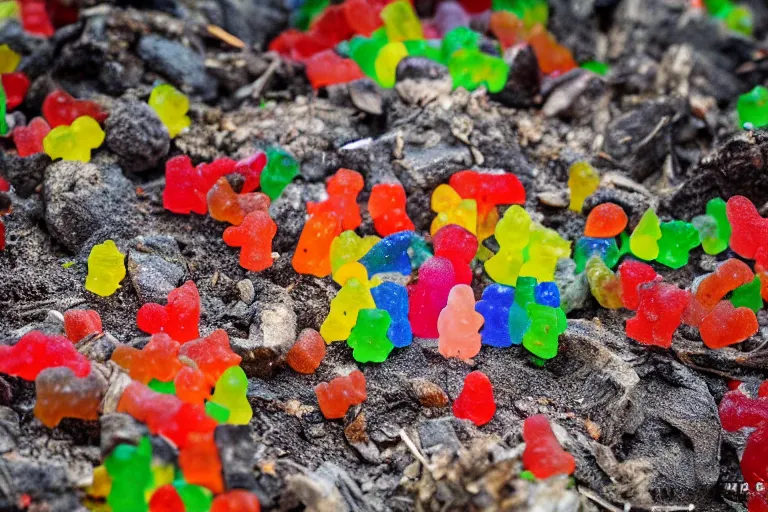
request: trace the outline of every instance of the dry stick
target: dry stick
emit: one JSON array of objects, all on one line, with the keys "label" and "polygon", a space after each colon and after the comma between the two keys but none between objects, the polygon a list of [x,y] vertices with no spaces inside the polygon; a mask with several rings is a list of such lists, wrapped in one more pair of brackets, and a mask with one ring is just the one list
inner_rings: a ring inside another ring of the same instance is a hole
[{"label": "dry stick", "polygon": [[655,505],[648,507],[634,506],[628,503],[624,504],[623,508],[614,505],[594,492],[590,489],[579,486],[577,486],[578,492],[611,512],[628,512],[633,509],[638,510],[648,510],[651,512],[691,512],[695,510],[695,505],[691,504],[685,506],[669,505],[671,506],[659,505]]},{"label": "dry stick", "polygon": [[421,453],[420,451],[406,433],[404,429],[400,429],[399,435],[410,451],[417,460],[431,473],[433,469],[426,459]]}]

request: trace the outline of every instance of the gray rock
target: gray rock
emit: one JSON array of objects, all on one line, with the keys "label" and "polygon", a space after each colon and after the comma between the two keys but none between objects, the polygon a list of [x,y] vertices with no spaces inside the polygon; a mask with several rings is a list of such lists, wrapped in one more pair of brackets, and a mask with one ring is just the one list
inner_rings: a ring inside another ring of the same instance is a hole
[{"label": "gray rock", "polygon": [[406,57],[399,62],[396,71],[396,79],[395,90],[405,102],[422,106],[434,101],[438,96],[451,93],[453,82],[446,66],[423,57]]},{"label": "gray rock", "polygon": [[499,93],[491,94],[492,98],[506,106],[515,107],[526,107],[532,105],[536,96],[539,92],[541,86],[539,65],[535,54],[529,45],[517,45],[507,49],[504,53],[504,60],[511,68],[504,88]]},{"label": "gray rock", "polygon": [[399,179],[409,194],[426,189],[432,189],[447,181],[451,174],[472,164],[473,160],[469,149],[465,146],[455,146],[443,144],[432,147],[408,147],[405,151],[400,170],[396,170]]},{"label": "gray rock", "polygon": [[25,157],[20,157],[16,155],[8,153],[0,153],[0,175],[3,175],[14,186],[14,191],[20,198],[26,198],[33,194],[37,186],[42,183],[45,170],[52,162],[49,156],[44,153],[38,153]]},{"label": "gray rock", "polygon": [[428,453],[443,449],[448,449],[452,451],[458,451],[461,447],[461,443],[458,438],[454,428],[454,424],[457,420],[452,417],[445,417],[424,421],[419,426],[419,436],[421,443],[421,448]]},{"label": "gray rock", "polygon": [[177,242],[173,237],[158,235],[152,236],[140,236],[130,242],[130,248],[128,252],[127,271],[137,295],[142,303],[152,302],[165,303],[167,294],[182,283],[188,272],[187,263],[180,251]]},{"label": "gray rock", "polygon": [[383,106],[384,102],[381,89],[374,81],[368,78],[363,78],[350,82],[348,85],[349,96],[353,104],[359,109],[364,112],[375,115],[379,115],[383,114]]},{"label": "gray rock", "polygon": [[298,184],[291,183],[286,186],[281,195],[270,205],[269,213],[279,228],[273,242],[273,250],[281,253],[293,250],[298,242],[299,237],[305,223],[306,211],[306,206],[302,196],[302,187]]},{"label": "gray rock", "polygon": [[117,155],[121,166],[124,170],[132,172],[142,172],[156,167],[167,154],[170,147],[170,139],[167,129],[152,108],[148,104],[136,100],[131,99],[118,102],[116,107],[112,109],[105,123],[106,137],[105,141],[108,148]]},{"label": "gray rock", "polygon": [[132,229],[130,221],[130,201],[135,199],[135,193],[131,182],[125,178],[120,168],[115,165],[98,165],[73,161],[59,161],[48,167],[45,172],[43,187],[43,195],[45,206],[45,220],[52,237],[72,252],[77,252],[88,239],[96,239],[104,235],[112,237],[119,233]]},{"label": "gray rock", "polygon": [[18,510],[17,505],[24,494],[30,495],[38,507],[55,512],[83,510],[74,483],[68,473],[67,465],[47,460],[39,461],[17,455],[16,457],[0,461],[0,472],[3,476],[3,492],[0,492],[0,510]]},{"label": "gray rock", "polygon": [[584,308],[587,304],[591,296],[589,287],[585,273],[575,274],[576,264],[572,259],[560,259],[558,262],[555,277],[555,281],[560,291],[561,301],[561,306],[566,313],[575,310]]},{"label": "gray rock", "polygon": [[6,453],[16,448],[18,439],[21,434],[19,415],[15,411],[8,407],[0,406],[0,453]]},{"label": "gray rock", "polygon": [[228,489],[239,488],[251,490],[256,490],[258,486],[253,469],[255,464],[256,446],[250,435],[250,427],[246,425],[219,425],[214,432],[214,438],[221,460],[225,487]]},{"label": "gray rock", "polygon": [[137,445],[141,439],[142,436],[147,435],[146,427],[138,422],[127,414],[121,413],[109,413],[101,416],[99,421],[101,426],[101,442],[100,447],[103,457],[108,456],[116,446],[122,443]]},{"label": "gray rock", "polygon": [[223,26],[226,30],[249,44],[261,46],[281,32],[287,25],[290,14],[281,0],[256,0],[252,1],[238,0],[217,0],[223,19]]},{"label": "gray rock", "polygon": [[204,57],[180,43],[163,38],[151,33],[141,38],[138,45],[138,53],[150,69],[166,77],[185,92],[199,95],[204,100],[210,100],[216,97],[217,80],[208,74],[205,68]]},{"label": "gray rock", "polygon": [[558,116],[564,118],[579,118],[590,114],[600,102],[601,97],[605,94],[606,86],[604,79],[597,75],[581,68],[576,68],[561,76],[554,79],[553,84],[549,87],[548,96],[542,110],[545,115],[551,117]]}]

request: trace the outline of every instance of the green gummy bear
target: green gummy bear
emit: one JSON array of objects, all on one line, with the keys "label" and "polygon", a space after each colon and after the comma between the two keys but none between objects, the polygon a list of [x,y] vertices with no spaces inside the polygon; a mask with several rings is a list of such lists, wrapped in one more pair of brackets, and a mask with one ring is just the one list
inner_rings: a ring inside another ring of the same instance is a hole
[{"label": "green gummy bear", "polygon": [[173,381],[167,382],[160,381],[156,379],[152,379],[148,384],[148,387],[154,391],[158,392],[158,393],[175,395],[176,391],[175,387],[175,383]]},{"label": "green gummy bear", "polygon": [[453,83],[454,88],[463,87],[469,91],[472,91],[484,84],[490,93],[500,92],[504,88],[510,68],[508,64],[501,58],[488,55],[476,49],[460,49],[451,56],[447,64]]},{"label": "green gummy bear", "polygon": [[557,355],[559,335],[566,331],[567,325],[567,320],[565,314],[561,308],[555,308],[534,303],[529,303],[526,307],[526,312],[531,321],[530,326],[523,337],[523,346],[534,355],[542,359],[548,360],[553,358]]},{"label": "green gummy bear", "polygon": [[214,391],[210,401],[226,407],[229,411],[229,415],[227,422],[231,424],[248,424],[253,414],[252,409],[246,397],[248,385],[248,380],[243,370],[240,366],[232,366],[223,372],[216,383]]},{"label": "green gummy bear", "polygon": [[654,210],[650,207],[644,214],[636,227],[630,237],[630,249],[633,255],[643,260],[650,261],[656,259],[659,253],[658,241],[661,237],[660,221]]},{"label": "green gummy bear", "polygon": [[173,484],[184,505],[185,512],[209,512],[213,498],[211,491],[204,487],[187,483],[183,481],[177,481]]},{"label": "green gummy bear", "polygon": [[308,30],[312,21],[326,9],[330,5],[330,0],[306,0],[295,12],[293,23],[296,28],[303,31]]},{"label": "green gummy bear", "polygon": [[601,76],[606,76],[610,70],[610,67],[605,63],[599,61],[591,60],[581,64],[580,67]]},{"label": "green gummy bear", "polygon": [[739,123],[743,129],[751,130],[760,128],[768,125],[768,88],[758,85],[749,92],[739,96],[737,103],[737,111],[739,118]]},{"label": "green gummy bear", "polygon": [[229,418],[230,412],[226,407],[217,403],[208,401],[205,405],[205,411],[206,415],[213,419],[221,424],[226,423]]},{"label": "green gummy bear", "polygon": [[[704,5],[709,13],[714,16],[719,17],[724,17],[724,13],[729,10],[733,7],[731,0],[704,0]],[[720,13],[723,13],[721,16]]]},{"label": "green gummy bear", "polygon": [[262,173],[260,178],[262,191],[269,196],[272,201],[278,198],[287,185],[299,174],[299,163],[285,151],[278,148],[270,148],[266,150],[267,159],[267,164]]},{"label": "green gummy bear", "polygon": [[145,491],[153,484],[153,478],[151,470],[152,448],[150,440],[147,436],[143,436],[137,446],[129,444],[118,444],[106,459],[104,463],[112,482],[110,492],[107,501],[113,512],[144,512],[148,510],[148,506],[145,496]]},{"label": "green gummy bear", "polygon": [[348,345],[353,349],[353,357],[357,362],[364,363],[371,362],[380,363],[386,360],[394,347],[392,343],[387,337],[387,331],[391,323],[391,317],[387,311],[380,309],[361,309],[358,314],[357,321],[347,341]]},{"label": "green gummy bear", "polygon": [[706,214],[697,216],[692,219],[692,222],[698,231],[704,251],[708,254],[715,255],[725,251],[728,247],[731,234],[731,227],[726,212],[726,203],[723,199],[718,197],[710,200],[706,206]]},{"label": "green gummy bear", "polygon": [[526,28],[530,28],[532,26],[538,24],[546,25],[548,21],[549,11],[547,0],[492,0],[492,10],[496,11],[503,10],[511,12],[523,21]]},{"label": "green gummy bear", "polygon": [[745,6],[740,5],[734,7],[727,12],[725,16],[725,24],[729,29],[744,35],[747,36],[752,36],[754,28],[753,15],[750,9]]},{"label": "green gummy bear", "polygon": [[[362,36],[355,36],[349,42],[349,55],[351,59],[355,61],[364,73],[370,78],[376,79],[375,62],[381,48],[388,42],[385,35],[377,30],[370,39]],[[376,37],[377,32],[384,37]]]},{"label": "green gummy bear", "polygon": [[733,292],[730,300],[734,307],[746,307],[753,310],[756,314],[763,306],[763,301],[761,295],[761,282],[759,276],[755,276],[755,278],[750,282],[736,288]]},{"label": "green gummy bear", "polygon": [[6,119],[6,113],[7,97],[4,88],[0,81],[0,135],[6,135],[9,130]]},{"label": "green gummy bear", "polygon": [[514,301],[525,309],[529,303],[535,302],[535,289],[537,282],[536,278],[532,277],[518,277],[515,288],[515,292]]},{"label": "green gummy bear", "polygon": [[676,269],[680,268],[688,264],[690,251],[700,244],[699,234],[696,228],[693,224],[678,220],[662,223],[660,227],[662,235],[658,242],[659,252],[656,261],[671,268]]},{"label": "green gummy bear", "polygon": [[455,52],[462,49],[473,50],[478,49],[481,37],[479,33],[465,26],[457,26],[446,33],[442,40],[440,52],[442,63],[448,63]]}]

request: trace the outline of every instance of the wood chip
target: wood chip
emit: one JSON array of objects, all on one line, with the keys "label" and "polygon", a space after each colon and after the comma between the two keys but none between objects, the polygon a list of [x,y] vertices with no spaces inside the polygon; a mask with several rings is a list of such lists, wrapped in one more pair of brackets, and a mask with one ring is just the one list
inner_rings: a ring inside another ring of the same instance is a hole
[{"label": "wood chip", "polygon": [[207,30],[210,35],[234,47],[239,48],[244,48],[247,46],[245,42],[233,35],[227,32],[221,28],[215,25],[207,25]]}]

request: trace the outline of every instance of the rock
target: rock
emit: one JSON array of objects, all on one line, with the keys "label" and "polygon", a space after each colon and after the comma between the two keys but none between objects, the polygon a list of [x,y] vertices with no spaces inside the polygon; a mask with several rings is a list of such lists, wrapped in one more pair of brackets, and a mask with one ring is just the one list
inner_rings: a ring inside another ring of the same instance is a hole
[{"label": "rock", "polygon": [[461,444],[457,436],[454,428],[454,424],[457,420],[452,417],[445,417],[443,418],[433,419],[427,420],[419,424],[419,436],[421,444],[421,448],[428,453],[434,452],[444,448],[453,451],[457,451],[461,448]]},{"label": "rock", "polygon": [[302,187],[297,184],[292,183],[287,185],[282,194],[275,201],[271,203],[269,210],[270,215],[279,228],[273,242],[273,250],[281,253],[293,250],[296,246],[305,222],[306,214],[306,206],[302,196]]},{"label": "rock", "polygon": [[453,87],[453,82],[446,66],[423,57],[406,57],[399,62],[396,69],[396,79],[395,90],[405,102],[421,106],[428,104],[441,95],[449,95]]},{"label": "rock", "polygon": [[9,407],[0,406],[0,455],[16,449],[17,445],[17,441],[21,434],[19,415]]},{"label": "rock", "polygon": [[45,170],[52,162],[49,156],[44,153],[39,153],[26,157],[22,157],[9,153],[0,153],[0,175],[2,175],[13,185],[15,194],[22,198],[26,198],[33,194],[37,186],[42,183]]},{"label": "rock", "polygon": [[253,470],[256,456],[256,446],[250,435],[250,427],[246,425],[231,425],[221,424],[214,430],[214,437],[222,465],[225,489],[241,488],[251,490],[256,490],[258,486]]},{"label": "rock", "polygon": [[347,512],[350,510],[340,492],[332,480],[321,478],[317,478],[316,474],[307,474],[297,473],[286,477],[286,493],[292,498],[304,505],[307,512]]},{"label": "rock", "polygon": [[605,94],[606,86],[604,79],[597,75],[581,68],[577,68],[553,80],[554,84],[549,87],[549,94],[541,112],[550,117],[575,118],[583,117],[591,113],[600,102],[601,97]]},{"label": "rock", "polygon": [[128,252],[127,271],[132,284],[139,298],[142,303],[152,302],[165,303],[168,293],[181,284],[188,273],[187,263],[180,251],[175,238],[162,235],[154,235],[150,236],[140,236],[129,242],[130,248]]},{"label": "rock", "polygon": [[436,188],[439,184],[447,182],[448,178],[455,172],[471,165],[473,161],[470,150],[465,146],[450,145],[442,143],[433,147],[406,147],[404,158],[399,162],[401,169],[396,169],[397,175],[409,195],[417,191]]},{"label": "rock", "polygon": [[138,44],[138,53],[150,69],[165,76],[185,93],[198,95],[205,101],[216,98],[218,82],[206,72],[203,56],[180,43],[163,38],[154,34],[150,34],[142,37]]},{"label": "rock", "polygon": [[330,301],[337,295],[337,288],[325,279],[318,279],[313,276],[305,275],[294,281],[292,288],[290,290],[290,296],[294,303],[303,305],[297,310],[297,321],[299,326],[303,328],[310,327],[318,330],[328,313],[330,306]]},{"label": "rock", "polygon": [[572,259],[560,259],[557,264],[555,276],[555,281],[560,291],[562,309],[566,313],[586,307],[591,297],[589,286],[585,273],[575,274],[576,264]]},{"label": "rock", "polygon": [[223,19],[223,28],[250,45],[262,46],[281,32],[287,26],[289,19],[289,12],[281,0],[255,0],[251,1],[239,0],[217,0]]},{"label": "rock", "polygon": [[539,65],[535,54],[529,45],[516,45],[506,50],[503,55],[505,62],[511,67],[505,86],[499,93],[490,94],[491,98],[509,107],[527,107],[533,105],[535,98],[538,94],[541,86]]},{"label": "rock", "polygon": [[2,492],[0,492],[0,510],[18,510],[17,506],[26,495],[32,498],[36,506],[43,510],[58,511],[71,511],[82,510],[82,505],[75,486],[68,473],[68,465],[48,460],[37,461],[16,454],[16,457],[0,460],[0,472],[3,476]]},{"label": "rock", "polygon": [[350,82],[348,85],[349,96],[353,104],[359,109],[364,112],[375,115],[379,115],[383,114],[383,99],[381,90],[375,82],[367,77]]},{"label": "rock", "polygon": [[108,456],[116,446],[122,443],[126,443],[136,445],[140,442],[141,437],[148,434],[146,427],[128,415],[123,413],[109,413],[101,416],[99,421],[101,426],[101,442],[100,446],[102,455],[104,457]]},{"label": "rock", "polygon": [[98,165],[73,161],[59,161],[46,168],[43,186],[43,196],[45,207],[45,220],[52,237],[70,251],[75,252],[79,251],[88,239],[109,238],[134,228],[130,223],[132,207],[129,202],[135,199],[135,192],[130,181],[125,178],[120,168],[114,164]]},{"label": "rock", "polygon": [[167,129],[154,111],[148,104],[135,100],[130,99],[118,102],[116,107],[112,109],[105,123],[106,138],[105,142],[108,148],[118,156],[119,162],[123,170],[131,172],[142,172],[156,167],[166,156],[170,147],[170,139]]}]

